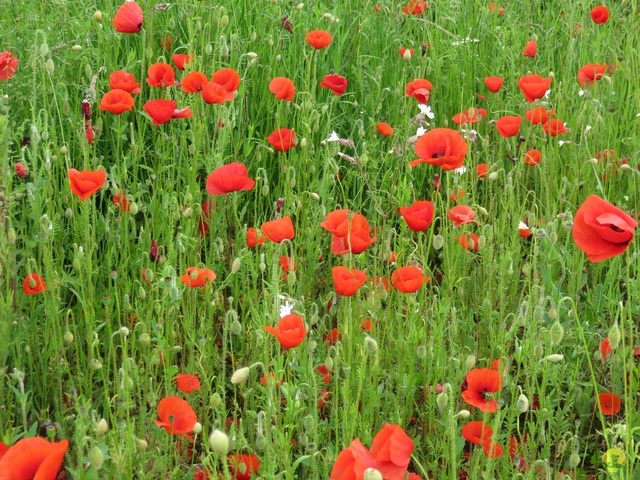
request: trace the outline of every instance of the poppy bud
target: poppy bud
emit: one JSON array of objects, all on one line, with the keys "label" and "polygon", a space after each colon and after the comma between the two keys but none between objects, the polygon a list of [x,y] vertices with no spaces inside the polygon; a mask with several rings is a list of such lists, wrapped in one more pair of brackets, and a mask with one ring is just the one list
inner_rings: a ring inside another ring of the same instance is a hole
[{"label": "poppy bud", "polygon": [[93,16],[94,20],[98,22],[99,24],[102,20],[103,16],[102,11],[98,10],[94,12]]},{"label": "poppy bud", "polygon": [[95,429],[95,432],[98,437],[102,436],[106,433],[108,429],[108,425],[107,421],[103,418],[98,423]]},{"label": "poppy bud", "polygon": [[28,173],[28,171],[20,161],[15,164],[15,168],[16,174],[19,178],[23,179],[27,177]]},{"label": "poppy bud", "polygon": [[523,394],[520,394],[517,400],[516,404],[516,408],[522,413],[524,413],[528,411],[529,407],[529,401],[527,397]]},{"label": "poppy bud", "polygon": [[240,257],[236,257],[232,263],[231,269],[231,273],[237,273],[239,270],[241,266],[241,259]]},{"label": "poppy bud", "polygon": [[544,354],[544,350],[542,346],[542,345],[537,344],[539,345],[535,345],[534,350],[534,355],[536,359],[541,359]]},{"label": "poppy bud", "polygon": [[178,301],[180,298],[180,292],[177,287],[173,286],[172,286],[169,291],[171,300],[176,301]]},{"label": "poppy bud", "polygon": [[550,337],[552,345],[559,345],[563,338],[564,330],[560,323],[556,319],[556,321],[550,328]]},{"label": "poppy bud", "polygon": [[193,431],[196,435],[197,434],[201,433],[203,428],[201,423],[200,422],[196,422],[193,427]]},{"label": "poppy bud", "polygon": [[82,50],[82,46],[78,45],[75,45],[71,47],[73,51],[80,51]]},{"label": "poppy bud", "polygon": [[282,57],[279,53],[276,57],[276,61],[279,62],[282,60]]},{"label": "poppy bud", "polygon": [[439,234],[434,236],[432,241],[434,249],[438,250],[442,248],[444,244],[444,239],[442,235]]},{"label": "poppy bud", "polygon": [[91,448],[89,455],[89,460],[92,467],[98,470],[102,467],[104,460],[104,455],[101,449],[96,445]]},{"label": "poppy bud", "polygon": [[296,7],[298,11],[299,10],[302,10],[304,7],[304,3],[298,3]]},{"label": "poppy bud", "polygon": [[192,217],[193,213],[193,209],[191,207],[187,207],[189,208],[184,209],[183,214],[184,217],[188,218]]},{"label": "poppy bud", "polygon": [[571,468],[571,469],[575,469],[579,464],[581,460],[579,454],[574,452],[570,457],[569,460],[569,464]]},{"label": "poppy bud", "polygon": [[69,331],[66,331],[63,337],[65,343],[69,344],[73,343],[74,339],[74,338],[73,334]]},{"label": "poppy bud", "polygon": [[471,354],[469,355],[468,355],[465,361],[465,364],[468,369],[472,369],[475,365],[476,363],[476,359],[475,355]]},{"label": "poppy bud", "polygon": [[463,419],[467,419],[471,414],[470,411],[465,409],[466,410],[460,410],[457,415]]},{"label": "poppy bud", "polygon": [[255,445],[258,450],[263,451],[266,447],[267,446],[267,442],[266,437],[262,434],[259,433],[256,437]]},{"label": "poppy bud", "polygon": [[552,363],[558,363],[563,361],[564,359],[564,355],[560,354],[551,354],[543,359]]},{"label": "poppy bud", "polygon": [[412,55],[412,54],[411,50],[407,48],[403,53],[403,59],[407,61],[411,59]]},{"label": "poppy bud", "polygon": [[363,480],[383,480],[383,476],[382,475],[377,469],[373,468],[367,468],[364,473]]},{"label": "poppy bud", "polygon": [[365,347],[368,352],[372,354],[376,352],[378,348],[377,342],[372,338],[367,336],[365,339]]},{"label": "poppy bud", "polygon": [[97,371],[101,369],[102,367],[102,365],[100,361],[96,359],[92,359],[89,363],[89,366],[90,370],[95,371]]},{"label": "poppy bud", "polygon": [[148,444],[146,440],[142,439],[136,439],[137,449],[141,451],[146,450],[146,449],[148,446]]},{"label": "poppy bud", "polygon": [[443,391],[436,397],[436,402],[437,406],[441,412],[447,407],[448,403],[448,395],[447,393]]},{"label": "poppy bud", "polygon": [[53,75],[55,69],[55,65],[52,59],[50,57],[45,64],[45,68],[50,75]]},{"label": "poppy bud", "polygon": [[231,333],[237,336],[239,336],[242,332],[242,326],[238,319],[234,319],[231,325]]},{"label": "poppy bud", "polygon": [[221,405],[222,401],[222,400],[220,396],[217,392],[213,394],[212,394],[209,401],[210,406],[212,409],[216,409]]},{"label": "poppy bud", "polygon": [[327,356],[324,362],[324,366],[326,367],[329,372],[333,372],[334,362],[332,358],[332,357]]},{"label": "poppy bud", "polygon": [[151,343],[151,339],[148,333],[143,333],[139,336],[138,341],[143,347],[148,347]]},{"label": "poppy bud", "polygon": [[249,367],[242,367],[234,372],[231,378],[231,383],[235,385],[241,385],[245,384],[248,380],[250,375],[250,371]]},{"label": "poppy bud", "polygon": [[487,210],[483,207],[479,206],[481,207],[478,207],[478,212],[483,215],[485,216],[489,215],[488,214]]},{"label": "poppy bud", "polygon": [[224,28],[224,27],[228,26],[229,22],[229,18],[226,14],[222,16],[220,20],[220,26]]},{"label": "poppy bud", "polygon": [[608,338],[610,343],[611,349],[615,350],[618,346],[621,338],[621,332],[616,322],[611,328],[608,333]]}]

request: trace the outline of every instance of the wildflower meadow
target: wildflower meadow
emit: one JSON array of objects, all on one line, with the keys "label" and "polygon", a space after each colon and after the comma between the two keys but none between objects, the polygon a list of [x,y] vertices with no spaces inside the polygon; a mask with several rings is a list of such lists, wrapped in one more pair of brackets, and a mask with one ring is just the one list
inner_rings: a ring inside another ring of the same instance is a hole
[{"label": "wildflower meadow", "polygon": [[204,0],[0,0],[0,480],[29,479],[291,479],[369,480],[640,479],[640,248],[634,238],[640,216],[640,3],[636,0],[384,0],[376,1]]}]

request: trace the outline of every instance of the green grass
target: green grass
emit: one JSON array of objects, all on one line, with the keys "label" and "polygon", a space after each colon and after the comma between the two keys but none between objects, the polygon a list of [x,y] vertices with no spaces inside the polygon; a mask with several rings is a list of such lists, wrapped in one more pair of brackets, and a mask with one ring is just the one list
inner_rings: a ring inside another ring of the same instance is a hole
[{"label": "green grass", "polygon": [[[638,478],[638,384],[638,322],[640,318],[637,241],[622,256],[591,264],[570,236],[573,215],[588,195],[596,194],[637,218],[640,204],[638,169],[638,3],[634,0],[608,4],[612,16],[606,25],[594,25],[589,15],[593,2],[504,1],[506,16],[491,14],[483,0],[432,2],[422,16],[405,16],[399,2],[349,2],[311,1],[297,7],[289,1],[224,2],[182,1],[154,14],[154,2],[141,0],[146,22],[138,35],[117,34],[111,24],[119,1],[0,1],[0,50],[10,50],[20,61],[16,76],[0,85],[0,438],[7,444],[48,430],[51,439],[71,441],[64,463],[68,478],[191,478],[202,464],[216,476],[227,471],[206,440],[215,427],[231,436],[231,453],[257,454],[262,478],[328,479],[337,454],[358,437],[366,447],[385,423],[399,423],[416,444],[409,469],[424,478],[456,479],[462,467],[473,479],[538,478],[536,468],[550,479],[569,469],[573,478]],[[465,159],[466,173],[445,172],[425,164],[411,170],[417,101],[403,94],[407,83],[421,77],[434,83],[429,103],[435,115],[428,128],[457,128],[450,117],[474,105],[487,109],[488,118],[470,127],[478,133]],[[193,54],[188,70],[212,73],[222,67],[234,68],[243,78],[236,99],[224,105],[206,105],[199,96],[146,85],[147,67],[160,60],[170,63],[172,52]],[[571,131],[553,139],[523,120],[520,140],[498,137],[493,121],[504,115],[523,115],[530,107],[516,85],[521,75],[554,73],[549,99],[536,102],[551,107]],[[386,261],[394,250],[398,265],[421,265],[432,280],[413,295],[377,288],[368,281],[355,297],[336,298],[330,268],[343,265],[388,278],[395,267]],[[330,253],[331,235],[320,226],[327,213],[345,207],[366,216],[378,240],[364,253],[340,257]],[[495,358],[507,365],[497,413],[475,411],[461,398],[461,386],[469,369],[489,367]],[[172,394],[188,399],[204,429],[193,444],[154,425],[159,400]],[[142,84],[133,111],[117,116],[97,109],[112,71],[127,70]],[[281,296],[290,297],[308,326],[307,339],[297,348],[285,352],[263,328],[280,320]],[[213,198],[205,190],[205,179],[215,168],[233,161],[245,163],[256,188]],[[293,241],[246,248],[246,229],[284,215],[291,215],[297,233]],[[505,454],[491,460],[462,438],[463,410],[490,424]],[[193,117],[154,127],[142,108],[147,99],[170,98],[193,109]],[[108,183],[82,203],[69,189],[68,169],[105,169]],[[412,233],[396,210],[419,199],[436,203],[436,219],[426,232]],[[458,202],[475,208],[479,223],[454,228],[446,213],[456,204],[448,194],[458,186],[468,193]],[[190,265],[211,268],[218,278],[204,290],[186,288],[178,279]],[[590,88],[581,88],[575,77],[579,68],[588,63],[615,64],[615,70]],[[265,139],[277,127],[296,130],[299,146],[285,153],[274,152]],[[277,102],[267,87],[275,76],[288,76],[298,88],[293,102]],[[621,413],[605,417],[599,413],[596,396],[601,391],[617,392],[623,402]],[[511,436],[530,439],[524,455],[528,470],[520,473],[507,453]],[[623,450],[628,461],[618,474],[607,473],[602,457],[611,446]],[[330,72],[348,78],[347,92],[339,98],[317,85]],[[328,49],[315,51],[304,41],[307,31],[328,30],[334,38]],[[604,363],[598,356],[598,345],[617,324],[621,342]],[[177,372],[197,375],[203,387],[187,396],[175,389]],[[25,296],[21,282],[32,271],[46,279],[46,292]],[[96,140],[87,144],[81,100],[91,101]],[[332,370],[328,404],[318,409],[322,364]],[[455,239],[464,232],[480,235],[479,253],[466,252]],[[204,200],[212,200],[210,231],[203,239],[198,230]],[[618,168],[612,160],[589,161],[606,148],[615,150],[615,159],[628,158],[629,168]],[[283,280],[278,260],[283,255],[294,257],[298,270]],[[231,385],[232,372],[257,363],[245,385]],[[506,78],[501,91],[491,95],[482,81],[492,74]],[[542,163],[532,168],[521,159],[529,147],[541,150]],[[122,189],[134,209],[120,212],[111,198]],[[285,381],[280,387],[262,385],[258,378],[268,371]],[[525,43],[533,39],[539,43],[536,59],[520,56]],[[394,126],[393,137],[381,137],[374,126],[382,120]],[[343,334],[337,345],[325,345],[325,335],[336,326]],[[521,393],[540,407],[521,412],[517,402]],[[516,229],[524,219],[535,233],[524,241]],[[334,130],[354,147],[324,142]],[[489,176],[479,180],[474,169],[480,162],[490,165]],[[101,469],[89,464],[96,447],[104,454]],[[397,48],[416,48],[413,58],[404,61]],[[18,161],[30,170],[25,180],[14,173]],[[172,51],[162,51],[159,40],[172,35]],[[103,417],[110,428],[101,436],[94,431]],[[359,322],[370,317],[374,329],[363,333]],[[436,405],[438,383],[449,397]],[[149,257],[153,241],[159,246],[158,262]],[[280,25],[285,15],[293,26],[291,34]],[[440,175],[440,191],[433,190],[434,174]],[[564,355],[561,362],[548,361],[549,355]],[[354,165],[337,154],[358,158]]]}]

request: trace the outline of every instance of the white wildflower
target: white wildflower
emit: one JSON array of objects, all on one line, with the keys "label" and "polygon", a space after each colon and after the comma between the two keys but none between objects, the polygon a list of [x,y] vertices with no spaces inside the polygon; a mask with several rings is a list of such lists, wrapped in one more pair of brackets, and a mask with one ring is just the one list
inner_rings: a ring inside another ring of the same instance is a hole
[{"label": "white wildflower", "polygon": [[432,110],[430,106],[425,104],[419,104],[418,107],[423,114],[430,119],[434,119],[435,115]]},{"label": "white wildflower", "polygon": [[426,129],[423,127],[421,126],[417,128],[416,135],[418,137],[420,137],[426,133]]},{"label": "white wildflower", "polygon": [[333,130],[329,137],[324,141],[327,142],[336,142],[340,141],[340,136],[339,138],[338,134],[334,131]]}]

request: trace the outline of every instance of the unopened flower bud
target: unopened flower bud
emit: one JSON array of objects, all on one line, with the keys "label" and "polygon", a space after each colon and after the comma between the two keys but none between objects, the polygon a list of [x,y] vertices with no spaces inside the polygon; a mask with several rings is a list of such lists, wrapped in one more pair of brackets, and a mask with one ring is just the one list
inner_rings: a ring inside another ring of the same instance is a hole
[{"label": "unopened flower bud", "polygon": [[442,235],[438,234],[433,237],[432,243],[435,250],[439,250],[443,247],[444,243],[444,239]]},{"label": "unopened flower bud", "polygon": [[481,215],[486,216],[488,215],[488,211],[483,207],[479,206],[478,209],[478,211]]},{"label": "unopened flower bud", "polygon": [[460,410],[457,415],[461,418],[463,419],[467,419],[471,414],[469,410],[463,409],[464,410]]},{"label": "unopened flower bud", "polygon": [[245,384],[248,380],[250,375],[250,369],[247,367],[242,367],[234,372],[231,378],[231,383],[235,385],[241,385]]},{"label": "unopened flower bud", "polygon": [[69,344],[73,343],[74,339],[74,335],[69,331],[66,331],[64,334],[63,338],[65,343]]},{"label": "unopened flower bud", "polygon": [[192,217],[193,213],[193,209],[191,207],[187,207],[187,208],[183,210],[183,216],[187,218],[188,218]]},{"label": "unopened flower bud", "polygon": [[621,338],[621,333],[617,323],[611,327],[611,328],[608,333],[608,338],[610,343],[611,349],[615,350],[618,346],[620,342]]},{"label": "unopened flower bud", "polygon": [[141,451],[146,450],[147,446],[148,448],[148,443],[146,440],[142,439],[136,439],[136,445],[138,450]]},{"label": "unopened flower bud", "polygon": [[222,401],[221,397],[217,392],[212,394],[210,398],[209,403],[212,409],[216,409],[221,405]]},{"label": "unopened flower bud", "polygon": [[224,27],[228,26],[229,22],[229,18],[226,14],[222,16],[220,20],[220,26],[224,28]]},{"label": "unopened flower bud", "polygon": [[469,355],[468,355],[465,361],[465,366],[466,364],[467,369],[471,369],[475,366],[476,362],[476,358],[475,355],[471,354]]},{"label": "unopened flower bud", "polygon": [[376,341],[372,338],[367,336],[365,339],[365,347],[368,352],[373,354],[377,351],[378,347],[378,345]]},{"label": "unopened flower bud", "polygon": [[334,363],[332,357],[327,356],[324,362],[324,366],[326,367],[329,372],[333,371]]},{"label": "unopened flower bud", "polygon": [[578,453],[574,452],[570,457],[569,460],[569,464],[572,469],[575,469],[580,463],[581,459]]},{"label": "unopened flower bud", "polygon": [[213,453],[222,457],[226,456],[229,450],[229,437],[225,433],[221,431],[216,429],[210,434],[209,439],[209,443]]},{"label": "unopened flower bud", "polygon": [[93,16],[94,20],[100,23],[102,21],[103,15],[101,11],[99,10],[98,10],[94,12]]},{"label": "unopened flower bud", "polygon": [[100,361],[96,359],[92,359],[91,361],[90,359],[89,366],[90,370],[95,371],[100,370],[102,367],[102,365]]},{"label": "unopened flower bud", "polygon": [[199,434],[201,433],[203,428],[201,423],[200,422],[196,422],[193,427],[193,431],[195,434]]},{"label": "unopened flower bud", "polygon": [[560,354],[551,354],[543,359],[552,363],[558,363],[563,361],[564,359],[564,355]]},{"label": "unopened flower bud", "polygon": [[104,455],[101,449],[97,445],[92,447],[89,453],[89,460],[92,467],[98,470],[102,467],[104,460]]},{"label": "unopened flower bud", "polygon": [[407,61],[411,59],[412,55],[411,51],[407,47],[403,53],[403,59]]},{"label": "unopened flower bud", "polygon": [[563,338],[564,330],[560,323],[556,319],[556,322],[551,326],[549,331],[550,335],[551,345],[559,345]]},{"label": "unopened flower bud", "polygon": [[102,436],[106,433],[108,429],[108,425],[107,421],[103,417],[98,423],[95,429],[95,432],[98,437]]},{"label": "unopened flower bud", "polygon": [[239,336],[242,332],[242,325],[236,317],[231,324],[231,333],[237,336]]},{"label": "unopened flower bud", "polygon": [[139,335],[138,341],[142,347],[148,347],[151,343],[151,339],[149,334],[147,333],[143,333]]},{"label": "unopened flower bud", "polygon": [[524,413],[528,411],[529,407],[529,401],[526,395],[522,394],[520,394],[517,400],[516,405],[517,408],[519,412]]},{"label": "unopened flower bud", "polygon": [[442,411],[447,407],[448,403],[448,394],[445,392],[441,392],[436,398],[436,404],[440,411]]},{"label": "unopened flower bud", "polygon": [[130,204],[130,208],[129,210],[132,215],[136,215],[138,213],[139,209],[138,205],[134,202],[131,202]]}]

